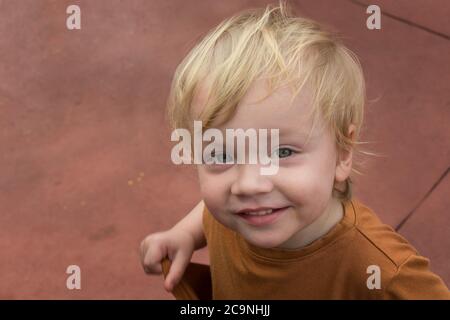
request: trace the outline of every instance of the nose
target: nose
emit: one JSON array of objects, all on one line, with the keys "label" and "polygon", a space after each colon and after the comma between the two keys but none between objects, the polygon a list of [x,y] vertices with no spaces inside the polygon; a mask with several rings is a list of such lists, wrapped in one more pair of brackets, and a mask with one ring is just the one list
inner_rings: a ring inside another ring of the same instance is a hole
[{"label": "nose", "polygon": [[238,196],[249,196],[257,194],[266,193],[270,193],[273,189],[273,184],[269,176],[260,174],[260,165],[254,164],[238,164],[237,167],[238,172],[237,178],[233,183],[231,187],[231,194]]}]

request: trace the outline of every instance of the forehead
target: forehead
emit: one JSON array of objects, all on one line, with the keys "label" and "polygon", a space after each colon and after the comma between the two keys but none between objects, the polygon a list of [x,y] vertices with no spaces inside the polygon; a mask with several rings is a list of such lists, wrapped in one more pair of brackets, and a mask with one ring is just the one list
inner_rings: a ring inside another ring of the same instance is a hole
[{"label": "forehead", "polygon": [[[290,86],[283,86],[274,91],[269,96],[270,90],[267,81],[258,78],[251,86],[239,103],[232,117],[226,122],[222,122],[220,118],[213,122],[212,127],[220,129],[235,129],[239,128],[246,129],[252,128],[257,129],[261,128],[274,129],[279,129],[280,136],[294,134],[306,137],[312,128],[313,123],[310,114],[312,106],[312,99],[311,92],[306,84],[293,100],[293,92]],[[209,83],[205,80],[198,88],[194,97],[192,108],[195,117],[201,112],[207,101],[209,87]],[[316,129],[314,129],[311,135],[315,135]]]}]

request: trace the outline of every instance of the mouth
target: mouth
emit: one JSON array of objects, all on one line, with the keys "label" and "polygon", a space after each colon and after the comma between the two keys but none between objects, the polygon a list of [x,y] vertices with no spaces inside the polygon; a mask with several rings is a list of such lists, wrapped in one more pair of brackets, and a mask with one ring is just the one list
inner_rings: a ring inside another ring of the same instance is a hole
[{"label": "mouth", "polygon": [[286,212],[289,207],[283,207],[281,208],[263,208],[244,210],[237,212],[237,215],[248,223],[252,225],[259,226],[266,225],[275,222],[280,216]]}]

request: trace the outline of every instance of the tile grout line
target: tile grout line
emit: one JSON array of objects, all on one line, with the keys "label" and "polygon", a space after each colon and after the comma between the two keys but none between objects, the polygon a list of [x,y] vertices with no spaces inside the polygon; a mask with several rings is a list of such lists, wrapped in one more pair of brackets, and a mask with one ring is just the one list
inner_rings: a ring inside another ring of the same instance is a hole
[{"label": "tile grout line", "polygon": [[422,198],[416,206],[408,213],[406,217],[402,219],[402,220],[397,226],[395,229],[397,231],[406,223],[413,214],[422,204],[447,175],[450,170],[449,166],[447,169],[433,185],[430,189]]},{"label": "tile grout line", "polygon": [[[389,17],[393,19],[404,23],[411,26],[422,30],[448,40],[450,40],[450,36],[446,34],[440,32],[421,25],[398,16],[392,14],[382,10],[381,11],[382,14]],[[367,4],[362,2],[358,0],[347,0],[350,2],[363,7],[369,6]]]},{"label": "tile grout line", "polygon": [[[422,198],[418,203],[402,220],[395,229],[397,232],[403,226],[434,190],[446,176],[450,170],[450,166],[439,178],[433,185],[430,189]],[[393,19],[404,23],[411,26],[422,30],[450,41],[450,36],[440,32],[436,31],[403,18],[392,14],[382,10],[381,11],[382,14],[389,17]],[[363,7],[367,7],[367,4],[359,0],[347,0],[350,2]]]}]

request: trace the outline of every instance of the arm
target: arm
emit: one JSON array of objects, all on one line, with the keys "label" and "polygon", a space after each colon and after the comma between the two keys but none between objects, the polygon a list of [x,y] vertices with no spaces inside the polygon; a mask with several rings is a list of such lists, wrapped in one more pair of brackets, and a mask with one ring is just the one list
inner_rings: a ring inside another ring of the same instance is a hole
[{"label": "arm", "polygon": [[206,246],[206,240],[203,230],[203,222],[202,220],[204,204],[201,200],[188,214],[173,227],[168,230],[151,234],[146,237],[141,243],[140,249],[141,251],[141,262],[146,273],[151,274],[162,274],[162,269],[161,262],[168,256],[171,263],[169,274],[166,276],[165,283],[166,290],[171,291],[175,285],[179,282],[191,258],[194,251]]},{"label": "arm", "polygon": [[390,281],[385,291],[385,299],[400,299],[415,300],[417,299],[450,300],[450,292],[441,278],[429,270],[429,260],[425,257],[413,254],[400,266],[397,272]]},{"label": "arm", "polygon": [[191,234],[194,240],[195,245],[194,246],[195,250],[201,249],[206,246],[206,240],[203,229],[202,216],[203,218],[203,212],[205,205],[202,199],[189,213],[172,228],[173,231],[181,230],[186,231]]}]

